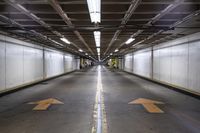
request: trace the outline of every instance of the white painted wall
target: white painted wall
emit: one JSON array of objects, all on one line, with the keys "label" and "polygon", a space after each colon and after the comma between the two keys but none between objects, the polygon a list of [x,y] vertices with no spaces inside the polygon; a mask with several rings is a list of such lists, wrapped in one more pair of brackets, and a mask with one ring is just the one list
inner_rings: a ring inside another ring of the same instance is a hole
[{"label": "white painted wall", "polygon": [[[1,35],[0,36],[0,93],[4,92],[8,90],[16,88],[22,86],[48,78],[62,74],[75,70],[76,70],[77,61],[73,55],[67,53],[63,53],[58,51],[42,47],[41,46],[29,43],[12,38]],[[71,58],[66,58],[67,56]]]},{"label": "white painted wall", "polygon": [[45,64],[46,76],[47,78],[59,75],[64,73],[64,55],[63,53],[59,53],[55,51],[50,51],[45,50]]},{"label": "white painted wall", "polygon": [[188,60],[189,60],[188,65],[189,63],[188,68],[188,88],[190,88],[195,91],[198,92],[200,92],[200,41],[196,41],[191,43],[190,44],[188,50],[189,51]]},{"label": "white painted wall", "polygon": [[24,55],[23,60],[24,62],[23,67],[24,79],[24,83],[34,82],[35,81],[43,79],[43,51],[39,49],[29,48],[31,47],[24,47]]},{"label": "white painted wall", "polygon": [[[147,49],[138,51],[134,53],[134,61],[133,65],[134,71],[133,73],[150,78],[152,78],[150,75],[153,73],[153,79],[159,81],[179,87],[180,89],[183,88],[189,91],[195,92],[200,94],[200,39],[200,33],[196,33],[188,36],[164,43],[157,45],[153,47],[153,52],[152,56],[151,53]],[[129,55],[128,53],[125,57]],[[150,67],[153,66],[153,69]],[[127,71],[126,69],[123,70]]]},{"label": "white painted wall", "polygon": [[130,72],[134,71],[133,70],[133,58],[132,53],[128,53],[130,54],[125,55],[124,60],[124,70]]},{"label": "white painted wall", "polygon": [[73,60],[74,58],[74,56],[69,54],[65,54],[64,58],[65,68],[64,67],[65,71],[65,72],[69,72],[74,70],[75,65]]},{"label": "white painted wall", "polygon": [[171,48],[163,48],[165,49],[161,49],[155,50],[153,56],[154,54],[153,63],[154,63],[153,66],[153,78],[157,80],[160,80],[165,81],[169,83],[171,82]]},{"label": "white painted wall", "polygon": [[7,43],[6,46],[6,88],[9,88],[17,86],[23,84],[23,46],[11,44],[12,43]]},{"label": "white painted wall", "polygon": [[151,49],[144,49],[146,50],[142,51],[135,52],[133,57],[134,59],[134,63],[133,63],[134,65],[133,70],[135,71],[132,71],[136,74],[146,77],[150,78],[151,74]]},{"label": "white painted wall", "polygon": [[5,42],[1,41],[0,42],[0,91],[4,90],[5,88],[5,80],[6,82],[5,78],[6,80],[5,75],[6,74],[5,67],[5,56],[6,58],[5,54],[6,50],[5,52],[6,48],[5,47]]}]

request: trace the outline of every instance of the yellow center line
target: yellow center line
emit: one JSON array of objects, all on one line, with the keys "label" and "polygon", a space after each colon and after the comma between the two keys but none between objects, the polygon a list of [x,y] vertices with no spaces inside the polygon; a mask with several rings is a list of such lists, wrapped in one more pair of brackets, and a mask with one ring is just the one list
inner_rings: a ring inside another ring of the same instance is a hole
[{"label": "yellow center line", "polygon": [[93,115],[93,122],[92,131],[90,132],[95,133],[107,133],[107,126],[106,115],[104,101],[103,93],[102,95],[103,89],[101,75],[101,66],[98,66],[98,70],[97,85],[96,94],[94,110]]}]

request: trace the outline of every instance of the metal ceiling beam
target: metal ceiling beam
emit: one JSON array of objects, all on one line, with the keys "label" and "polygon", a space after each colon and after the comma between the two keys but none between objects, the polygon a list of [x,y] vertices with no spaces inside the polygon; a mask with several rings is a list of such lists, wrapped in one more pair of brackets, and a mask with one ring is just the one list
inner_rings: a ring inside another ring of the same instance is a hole
[{"label": "metal ceiling beam", "polygon": [[[18,3],[21,4],[37,4],[35,5],[40,4],[48,4],[48,0],[36,0],[32,1],[24,0],[18,0]],[[115,4],[124,5],[129,5],[130,3],[131,2],[115,1],[104,1],[103,0],[102,5],[114,5],[112,4],[117,5]],[[153,5],[167,4],[171,4],[174,2],[166,1],[148,1],[150,2],[144,1],[146,2],[142,1],[141,4],[145,4],[150,5],[155,4]],[[71,4],[75,5],[78,4],[78,5],[82,4],[86,4],[86,1],[62,1],[58,2],[59,4],[68,5],[73,5]],[[200,2],[196,1],[188,1],[184,2],[184,4],[200,4]],[[5,4],[5,2],[0,2],[0,4]]]},{"label": "metal ceiling beam", "polygon": [[[176,0],[171,4],[167,6],[167,7],[154,17],[146,24],[147,26],[152,25],[161,18],[167,14],[178,6],[182,4],[184,1],[185,0]],[[159,34],[163,32],[165,30],[161,30],[159,31],[156,33],[155,33],[148,37],[140,41],[133,45],[135,46],[139,44],[144,42],[145,41],[150,39]],[[130,36],[131,37],[135,37],[142,33],[144,30],[138,30],[137,32]],[[119,49],[126,43],[122,43],[118,48]]]},{"label": "metal ceiling beam", "polygon": [[[6,3],[12,6],[24,14],[30,18],[44,27],[48,30],[55,34],[56,35],[61,38],[61,37],[65,37],[63,35],[56,31],[52,29],[50,25],[46,24],[43,20],[40,20],[42,19],[38,17],[34,14],[21,5],[22,4],[17,3],[17,1],[15,0],[4,0]],[[78,49],[79,49],[79,47],[73,43],[71,44]]]},{"label": "metal ceiling beam", "polygon": [[[57,1],[58,0],[48,0],[50,4],[57,12],[63,19],[63,20],[70,28],[74,28],[75,27],[72,23],[70,19],[67,14],[63,11],[61,7]],[[92,50],[81,35],[77,30],[72,31],[74,32],[74,33],[85,46],[93,55],[94,53]]]},{"label": "metal ceiling beam", "polygon": [[[23,30],[24,30],[28,33],[40,38],[41,39],[45,41],[49,41],[53,43],[54,44],[56,45],[54,46],[58,45],[54,43],[56,42],[52,42],[54,41],[50,38],[49,38],[46,36],[40,33],[35,31],[36,30],[29,30],[25,29],[22,25],[11,19],[3,15],[0,15],[1,20],[3,20],[7,22],[10,26],[19,27],[19,31],[20,29]],[[33,40],[33,38],[28,38],[31,39]]]},{"label": "metal ceiling beam", "polygon": [[[196,11],[183,18],[182,20],[178,21],[168,27],[172,28],[175,27],[185,22],[190,20],[194,17],[200,14],[200,10],[196,10]],[[154,35],[149,36],[143,40],[140,41],[133,45],[131,48],[133,48],[139,44],[140,44],[158,35],[163,32],[165,31],[161,30],[159,31],[158,32],[153,34]],[[127,52],[130,50],[126,49],[124,50],[123,51],[123,52]]]},{"label": "metal ceiling beam", "polygon": [[[83,14],[88,15],[88,11],[81,11],[67,12],[65,11],[66,14],[80,15]],[[30,11],[34,14],[48,14],[46,15],[53,14],[58,14],[55,12],[39,11]],[[106,11],[105,13],[103,10],[101,14],[106,14],[104,15],[112,14],[116,14],[123,15],[127,12],[124,11],[120,12],[116,12]],[[149,12],[134,12],[134,14],[146,14],[144,15],[149,14],[157,14],[161,12],[157,11],[151,11]],[[4,12],[0,12],[0,14],[23,14],[20,12],[14,12],[10,11],[12,12],[8,11],[10,12],[6,11],[2,11]],[[181,12],[170,12],[167,14],[188,14],[191,12],[185,11]]]},{"label": "metal ceiling beam", "polygon": [[[128,9],[125,15],[124,16],[123,21],[122,19],[121,25],[125,25],[128,21],[138,6],[140,4],[141,0],[132,0],[131,3],[131,4]],[[108,45],[107,49],[105,50],[104,55],[106,54],[112,45],[118,37],[121,32],[121,30],[117,30],[114,35],[113,37]]]},{"label": "metal ceiling beam", "polygon": [[[41,20],[46,21],[50,21],[61,22],[59,21],[63,22],[63,19],[49,18],[41,18]],[[130,19],[129,22],[142,21],[148,21],[152,20],[149,18],[147,19]],[[90,19],[76,19],[70,18],[71,21],[76,21],[74,22],[78,21],[79,23],[79,21],[90,22]],[[103,19],[100,21],[122,21],[122,19]],[[23,19],[19,18],[21,19],[13,19],[16,21],[23,21],[21,22],[26,21],[33,21],[30,19]],[[162,19],[159,21],[176,21],[179,19],[174,18],[176,19]]]}]

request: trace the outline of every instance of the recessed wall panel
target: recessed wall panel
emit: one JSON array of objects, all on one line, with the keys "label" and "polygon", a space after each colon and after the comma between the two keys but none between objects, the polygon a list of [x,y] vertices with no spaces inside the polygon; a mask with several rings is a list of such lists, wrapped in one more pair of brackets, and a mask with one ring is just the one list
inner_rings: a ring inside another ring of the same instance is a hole
[{"label": "recessed wall panel", "polygon": [[24,47],[24,56],[23,61],[24,65],[23,63],[24,67],[23,65],[24,70],[23,68],[24,74],[24,83],[26,83],[33,82],[35,79],[36,68],[35,67],[36,62],[35,59],[35,49],[28,47]]},{"label": "recessed wall panel", "polygon": [[35,70],[36,68],[35,75],[35,80],[39,80],[43,79],[43,70],[44,72],[43,67],[44,69],[43,64],[43,50],[39,49],[35,49]]},{"label": "recessed wall panel", "polygon": [[45,51],[45,60],[46,64],[45,62],[46,74],[47,78],[50,77],[59,75],[64,73],[64,58],[63,54],[55,52],[49,51]]},{"label": "recessed wall panel", "polygon": [[167,48],[163,48],[159,50],[159,57],[160,55],[159,60],[159,66],[160,64],[159,69],[160,69],[159,72],[160,72],[159,74],[160,80],[166,82],[171,83],[171,48],[169,47]]},{"label": "recessed wall panel", "polygon": [[5,42],[4,41],[0,41],[0,91],[4,90],[5,88]]},{"label": "recessed wall panel", "polygon": [[189,88],[192,89],[192,90],[200,93],[200,41],[195,41],[197,42],[193,42],[189,44],[189,72],[188,70],[189,74],[187,75],[189,75],[188,78]]},{"label": "recessed wall panel", "polygon": [[29,47],[24,47],[24,83],[35,82],[33,81],[41,80],[43,77],[43,63],[42,50],[37,49]]},{"label": "recessed wall panel", "polygon": [[65,60],[65,72],[68,72],[73,71],[73,56],[69,54],[67,54],[64,56]]},{"label": "recessed wall panel", "polygon": [[125,55],[124,60],[124,70],[128,72],[133,72],[133,57],[132,53]]},{"label": "recessed wall panel", "polygon": [[186,44],[182,45],[180,45],[171,47],[171,55],[172,59],[171,68],[172,69],[171,72],[171,82],[172,84],[187,88],[188,88],[188,45]]},{"label": "recessed wall panel", "polygon": [[143,52],[138,52],[134,53],[134,73],[136,74],[150,78],[151,76],[151,64],[152,66],[151,61],[151,51],[141,51]]},{"label": "recessed wall panel", "polygon": [[6,88],[10,88],[18,86],[23,84],[23,46],[13,44],[9,43],[7,43],[6,46]]},{"label": "recessed wall panel", "polygon": [[157,80],[160,80],[160,50],[158,49],[159,50],[154,50],[153,57],[153,78]]}]

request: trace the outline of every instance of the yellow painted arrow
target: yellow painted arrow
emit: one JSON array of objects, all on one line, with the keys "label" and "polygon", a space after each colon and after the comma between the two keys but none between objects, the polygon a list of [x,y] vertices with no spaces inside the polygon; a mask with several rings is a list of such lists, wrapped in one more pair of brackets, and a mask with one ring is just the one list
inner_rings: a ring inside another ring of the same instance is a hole
[{"label": "yellow painted arrow", "polygon": [[38,111],[43,110],[47,110],[51,104],[64,104],[64,103],[56,99],[52,98],[49,98],[47,99],[35,102],[31,102],[27,104],[36,104],[38,105],[34,107],[33,110],[40,110]]},{"label": "yellow painted arrow", "polygon": [[154,104],[165,104],[163,102],[152,100],[143,98],[139,98],[135,100],[134,100],[128,103],[131,104],[139,104],[143,105],[144,108],[150,113],[164,113],[164,111],[163,111],[158,107]]}]

